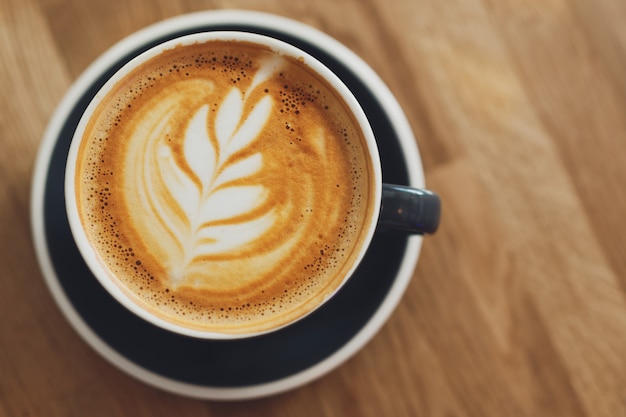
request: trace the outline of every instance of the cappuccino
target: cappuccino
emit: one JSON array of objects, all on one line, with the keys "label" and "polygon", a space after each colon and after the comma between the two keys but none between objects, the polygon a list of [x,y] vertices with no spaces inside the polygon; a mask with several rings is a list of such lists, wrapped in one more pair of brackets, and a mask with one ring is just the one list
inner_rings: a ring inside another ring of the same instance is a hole
[{"label": "cappuccino", "polygon": [[173,47],[139,64],[102,96],[87,123],[77,154],[75,192],[80,222],[103,269],[127,296],[153,315],[186,328],[233,334],[246,333],[276,329],[310,312],[334,293],[355,265],[376,211],[372,162],[359,124],[339,93],[301,59],[284,56],[263,45],[245,41],[216,40]]}]

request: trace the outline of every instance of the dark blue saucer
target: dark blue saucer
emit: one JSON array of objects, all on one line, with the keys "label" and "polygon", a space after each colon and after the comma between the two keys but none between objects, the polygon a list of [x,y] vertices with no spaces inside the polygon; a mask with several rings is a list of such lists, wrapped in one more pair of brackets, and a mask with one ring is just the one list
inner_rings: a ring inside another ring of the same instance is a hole
[{"label": "dark blue saucer", "polygon": [[131,51],[100,74],[73,106],[59,131],[51,153],[43,193],[43,222],[47,251],[60,289],[78,315],[104,345],[138,367],[167,380],[200,387],[237,388],[270,383],[302,373],[334,355],[360,333],[382,305],[394,283],[407,249],[408,238],[403,234],[377,233],[363,262],[350,280],[335,297],[307,318],[276,332],[252,338],[227,341],[202,340],[171,333],[139,319],[110,296],[93,276],[82,259],[73,241],[66,216],[64,196],[64,177],[66,158],[74,131],[85,108],[110,75],[135,56],[154,45],[179,36],[203,31],[234,30],[265,34],[293,44],[319,59],[335,72],[353,92],[365,110],[377,138],[383,138],[378,141],[385,182],[409,185],[408,170],[400,140],[391,120],[375,95],[353,71],[323,48],[300,37],[272,28],[247,24],[217,23],[213,22],[163,34]]}]

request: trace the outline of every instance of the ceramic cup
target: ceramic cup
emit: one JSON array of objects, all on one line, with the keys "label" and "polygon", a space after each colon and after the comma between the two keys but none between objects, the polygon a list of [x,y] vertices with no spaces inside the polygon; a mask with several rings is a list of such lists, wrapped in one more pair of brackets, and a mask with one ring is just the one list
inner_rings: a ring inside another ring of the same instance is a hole
[{"label": "ceramic cup", "polygon": [[[294,46],[268,36],[232,31],[191,34],[159,44],[141,54],[112,75],[86,109],[73,137],[67,161],[65,189],[68,220],[76,245],[93,275],[116,300],[145,321],[179,334],[206,339],[230,339],[245,338],[275,331],[302,319],[333,298],[359,266],[375,233],[391,229],[406,233],[428,234],[436,231],[439,222],[440,202],[436,194],[425,190],[383,183],[380,158],[375,138],[363,108],[346,85],[322,63]],[[207,74],[218,70],[222,81]],[[124,146],[112,145],[124,137]]]}]

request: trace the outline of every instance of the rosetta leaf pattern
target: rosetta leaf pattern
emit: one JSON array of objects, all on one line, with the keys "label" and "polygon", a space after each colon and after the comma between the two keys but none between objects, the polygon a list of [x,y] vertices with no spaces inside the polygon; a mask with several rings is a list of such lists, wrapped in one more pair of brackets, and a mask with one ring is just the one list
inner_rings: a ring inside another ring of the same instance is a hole
[{"label": "rosetta leaf pattern", "polygon": [[[216,254],[248,244],[270,227],[275,219],[271,209],[260,210],[268,198],[268,190],[261,184],[255,183],[253,176],[263,168],[263,156],[260,151],[244,157],[235,155],[244,150],[258,138],[270,115],[273,101],[268,97],[261,98],[246,115],[246,96],[237,88],[232,88],[213,114],[207,104],[200,107],[189,121],[184,134],[182,148],[184,161],[176,160],[169,145],[163,143],[158,151],[158,167],[162,185],[171,199],[177,204],[180,210],[167,213],[182,213],[183,220],[163,219],[170,229],[170,234],[177,239],[182,252],[182,265],[174,266],[174,275],[184,275],[184,268],[196,258]],[[209,129],[209,119],[214,116],[214,129]],[[241,179],[250,179],[244,183]]]}]

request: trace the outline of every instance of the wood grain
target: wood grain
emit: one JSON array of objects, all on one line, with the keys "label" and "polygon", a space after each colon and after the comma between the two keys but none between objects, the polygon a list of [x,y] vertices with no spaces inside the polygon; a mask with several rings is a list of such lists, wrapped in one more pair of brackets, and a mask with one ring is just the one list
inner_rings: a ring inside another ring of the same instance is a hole
[{"label": "wood grain", "polygon": [[[4,272],[0,284],[0,416],[336,416],[539,416],[626,417],[626,188],[626,3],[620,0],[360,0],[303,2],[243,0],[239,1],[131,0],[123,2],[64,0],[0,0],[0,264]],[[35,261],[29,227],[29,190],[35,156],[48,120],[65,91],[91,61],[120,39],[147,25],[189,11],[238,7],[266,11],[297,19],[328,33],[355,51],[377,71],[401,103],[417,136],[429,187],[441,194],[444,204],[441,230],[425,240],[420,261],[404,299],[380,333],[358,354],[332,373],[297,390],[264,399],[235,403],[192,400],[153,389],[120,372],[89,348],[69,326],[49,295]]]}]

